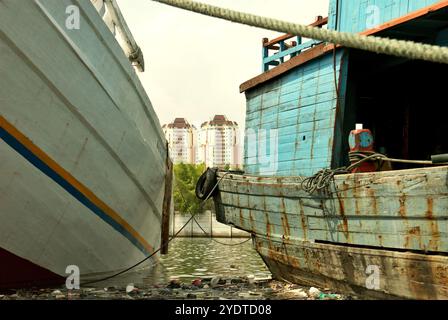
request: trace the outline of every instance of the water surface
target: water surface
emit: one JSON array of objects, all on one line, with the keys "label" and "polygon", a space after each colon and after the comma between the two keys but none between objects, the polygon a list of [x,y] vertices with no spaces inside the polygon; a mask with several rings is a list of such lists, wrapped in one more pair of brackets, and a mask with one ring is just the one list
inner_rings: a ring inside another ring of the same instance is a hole
[{"label": "water surface", "polygon": [[218,243],[209,238],[176,238],[170,244],[168,254],[160,256],[159,262],[150,270],[142,270],[130,272],[110,280],[96,284],[97,287],[116,286],[121,286],[131,283],[142,286],[151,286],[159,284],[163,285],[167,283],[173,278],[179,278],[182,282],[190,283],[193,279],[216,276],[222,276],[227,278],[238,277],[242,277],[250,275],[260,278],[270,277],[271,275],[260,256],[253,247],[252,240],[246,241],[248,239],[240,238],[229,239],[227,238],[219,238],[215,240],[227,244],[225,245]]}]

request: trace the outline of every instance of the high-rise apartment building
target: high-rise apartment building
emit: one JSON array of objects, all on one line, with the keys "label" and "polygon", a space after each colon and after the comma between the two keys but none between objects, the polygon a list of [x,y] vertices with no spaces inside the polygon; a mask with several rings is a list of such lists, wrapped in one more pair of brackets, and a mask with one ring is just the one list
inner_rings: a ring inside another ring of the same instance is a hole
[{"label": "high-rise apartment building", "polygon": [[169,145],[169,149],[171,160],[172,158],[173,163],[179,163],[192,164],[196,163],[196,128],[192,125],[187,122],[185,118],[176,118],[173,123],[166,124],[162,126],[162,128]]},{"label": "high-rise apartment building", "polygon": [[218,167],[223,168],[227,166],[234,168],[240,167],[240,153],[239,130],[238,125],[236,122],[228,120],[224,115],[215,115],[213,119],[202,124],[198,134],[198,142],[197,163],[204,163],[209,167]]}]

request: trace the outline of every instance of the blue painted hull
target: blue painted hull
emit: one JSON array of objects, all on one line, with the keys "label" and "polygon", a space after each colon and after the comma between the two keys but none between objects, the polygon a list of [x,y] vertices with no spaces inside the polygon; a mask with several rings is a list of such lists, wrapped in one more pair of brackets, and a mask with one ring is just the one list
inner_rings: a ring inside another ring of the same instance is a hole
[{"label": "blue painted hull", "polygon": [[[229,174],[224,176],[219,185],[219,191],[215,196],[217,215],[219,221],[252,233],[256,248],[274,275],[278,278],[298,283],[326,287],[357,295],[375,297],[394,297],[416,299],[448,299],[448,188],[446,184],[448,167],[432,168],[345,175],[336,176],[334,185],[324,194],[308,194],[301,189],[301,177],[260,177]],[[379,288],[369,288],[369,266],[379,267]]]}]

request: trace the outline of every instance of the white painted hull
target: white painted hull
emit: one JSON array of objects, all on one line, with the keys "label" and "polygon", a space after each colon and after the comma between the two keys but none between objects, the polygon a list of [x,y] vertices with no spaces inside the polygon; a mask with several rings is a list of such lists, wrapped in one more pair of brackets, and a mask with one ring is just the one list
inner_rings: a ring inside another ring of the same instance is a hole
[{"label": "white painted hull", "polygon": [[[160,245],[161,219],[164,192],[166,148],[163,134],[150,102],[135,73],[120,47],[89,1],[41,0],[8,0],[0,2],[0,114],[3,126],[0,144],[0,248],[64,278],[67,265],[79,265],[82,280],[94,274],[113,272],[130,266],[147,256]],[[66,30],[66,7],[72,3],[80,7],[81,21],[80,30]],[[22,137],[23,141],[15,140],[14,134]],[[9,279],[2,279],[0,273],[0,283]]]}]

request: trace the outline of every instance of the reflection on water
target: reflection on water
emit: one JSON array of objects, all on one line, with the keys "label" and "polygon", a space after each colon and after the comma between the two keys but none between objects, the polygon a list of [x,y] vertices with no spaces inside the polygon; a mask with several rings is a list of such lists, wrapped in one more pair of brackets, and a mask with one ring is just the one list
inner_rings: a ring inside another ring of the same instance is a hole
[{"label": "reflection on water", "polygon": [[[122,286],[132,282],[138,286],[151,286],[157,284],[165,284],[169,282],[171,278],[176,277],[180,279],[184,282],[190,282],[194,279],[219,275],[227,277],[240,277],[250,275],[255,275],[255,277],[266,277],[271,275],[260,256],[253,247],[252,241],[248,241],[240,245],[229,246],[220,244],[208,238],[176,238],[170,243],[169,254],[160,257],[160,262],[151,270],[142,270],[135,272],[130,272],[119,277],[110,280],[106,283],[99,283],[95,286],[101,287],[110,286]],[[219,241],[228,244],[235,244],[240,243],[246,239],[224,239],[220,238]]]}]

